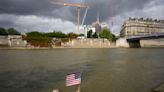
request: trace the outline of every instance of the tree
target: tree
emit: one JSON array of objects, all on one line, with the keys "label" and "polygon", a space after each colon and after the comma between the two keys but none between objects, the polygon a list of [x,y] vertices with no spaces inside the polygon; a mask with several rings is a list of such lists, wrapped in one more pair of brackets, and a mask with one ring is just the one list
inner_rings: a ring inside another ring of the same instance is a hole
[{"label": "tree", "polygon": [[118,38],[113,34],[112,35],[112,41],[115,42]]},{"label": "tree", "polygon": [[33,32],[29,32],[25,35],[27,35],[25,39],[27,40],[27,42],[34,46],[46,47],[50,47],[51,45],[51,38],[46,36],[46,33],[43,33],[35,31]]},{"label": "tree", "polygon": [[47,32],[49,33],[45,33],[46,38],[47,37],[51,37],[51,38],[55,37],[55,33],[53,32]]},{"label": "tree", "polygon": [[89,30],[87,33],[87,38],[92,38],[92,30]]},{"label": "tree", "polygon": [[0,28],[0,35],[8,35],[6,29],[2,28]]},{"label": "tree", "polygon": [[67,38],[67,35],[59,31],[60,32],[53,32],[56,34],[54,36],[57,38]]},{"label": "tree", "polygon": [[79,36],[75,33],[71,32],[67,34],[68,38],[73,39],[75,39]]},{"label": "tree", "polygon": [[44,37],[44,33],[39,32],[35,31],[26,33],[27,35],[27,37]]},{"label": "tree", "polygon": [[14,28],[10,28],[7,30],[4,28],[0,28],[0,35],[20,35],[22,34],[15,29]]},{"label": "tree", "polygon": [[79,34],[79,36],[86,36],[83,34]]},{"label": "tree", "polygon": [[113,37],[112,34],[108,28],[104,28],[102,32],[100,34],[100,38],[101,38],[105,39],[104,38],[111,40],[112,40]]},{"label": "tree", "polygon": [[98,36],[96,32],[93,34],[93,38],[98,38]]},{"label": "tree", "polygon": [[10,28],[7,30],[8,34],[9,35],[21,35],[21,33],[17,31],[17,30],[13,28]]}]

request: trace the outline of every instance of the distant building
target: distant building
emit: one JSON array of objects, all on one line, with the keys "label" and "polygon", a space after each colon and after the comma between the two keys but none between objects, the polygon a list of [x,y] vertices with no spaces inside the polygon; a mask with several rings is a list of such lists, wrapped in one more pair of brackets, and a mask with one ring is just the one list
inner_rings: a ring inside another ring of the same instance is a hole
[{"label": "distant building", "polygon": [[92,33],[95,33],[96,32],[96,28],[91,26],[88,26],[87,29],[88,31],[92,30]]},{"label": "distant building", "polygon": [[92,23],[92,27],[95,27],[95,29],[97,33],[97,34],[101,33],[104,28],[109,28],[109,25],[108,24],[104,22],[100,22],[99,15],[97,17],[97,21]]},{"label": "distant building", "polygon": [[8,38],[9,37],[5,36],[0,35],[0,46],[8,46]]},{"label": "distant building", "polygon": [[129,20],[125,22],[122,26],[120,34],[121,37],[134,36],[141,36],[155,34],[160,33],[164,33],[164,20],[159,20],[155,19],[155,20],[149,18],[145,19],[141,18],[140,19],[134,18],[129,18]]},{"label": "distant building", "polygon": [[0,46],[4,46],[15,47],[25,47],[27,43],[25,40],[24,41],[21,35],[9,35],[7,36],[0,36]]},{"label": "distant building", "polygon": [[101,26],[100,20],[99,19],[99,15],[97,18],[97,21],[92,23],[92,27],[94,27],[96,32],[96,33],[100,33],[102,29]]},{"label": "distant building", "polygon": [[25,40],[24,41],[21,35],[8,35],[9,45],[11,47],[25,47],[27,43]]},{"label": "distant building", "polygon": [[92,30],[92,34],[94,34],[96,32],[96,28],[90,25],[84,27],[86,28],[83,30],[85,30],[84,37],[87,38],[87,35],[88,31]]},{"label": "distant building", "polygon": [[97,21],[92,23],[92,25],[88,25],[86,26],[85,24],[84,28],[85,32],[84,33],[86,39],[87,37],[87,32],[91,30],[92,30],[92,34],[94,34],[96,32],[99,38],[99,35],[102,31],[104,28],[109,28],[109,25],[108,24],[104,22],[100,22],[99,18],[99,14],[97,17]]},{"label": "distant building", "polygon": [[106,22],[102,22],[101,24],[101,28],[104,29],[105,28],[109,28],[109,26]]}]

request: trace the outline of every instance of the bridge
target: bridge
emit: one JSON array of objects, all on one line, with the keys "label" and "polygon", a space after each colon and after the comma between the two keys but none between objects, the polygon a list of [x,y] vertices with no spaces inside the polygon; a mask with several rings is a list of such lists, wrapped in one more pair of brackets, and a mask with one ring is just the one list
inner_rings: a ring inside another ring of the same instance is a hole
[{"label": "bridge", "polygon": [[152,34],[143,36],[130,36],[126,37],[127,42],[129,43],[129,47],[132,48],[140,48],[141,47],[140,42],[140,40],[144,40],[153,39],[157,39],[164,38],[164,33],[156,33]]}]

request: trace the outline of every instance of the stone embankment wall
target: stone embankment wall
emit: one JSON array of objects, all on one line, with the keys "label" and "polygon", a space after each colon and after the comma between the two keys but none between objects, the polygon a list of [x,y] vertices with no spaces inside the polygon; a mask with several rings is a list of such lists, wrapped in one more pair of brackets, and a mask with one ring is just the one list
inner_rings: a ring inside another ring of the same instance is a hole
[{"label": "stone embankment wall", "polygon": [[8,46],[8,37],[6,36],[0,36],[0,46]]},{"label": "stone embankment wall", "polygon": [[127,42],[126,38],[119,38],[116,42],[116,47],[122,47],[129,48],[130,47],[128,42]]},{"label": "stone embankment wall", "polygon": [[160,39],[156,39],[148,40],[140,40],[140,43],[141,47],[164,47],[164,38]]},{"label": "stone embankment wall", "polygon": [[110,48],[115,47],[115,44],[110,41],[106,39],[102,40],[104,39],[74,39],[66,43],[62,43],[62,46],[67,47],[84,48]]},{"label": "stone embankment wall", "polygon": [[[144,40],[140,40],[140,46],[143,47],[164,47],[164,38],[160,38],[162,39],[150,39]],[[126,38],[119,38],[116,42],[116,47],[122,47],[129,48],[130,47],[128,42],[127,42]]]},{"label": "stone embankment wall", "polygon": [[19,36],[15,35],[10,35],[6,36],[0,36],[0,46],[4,46],[15,47],[25,47],[27,43],[26,41],[22,39],[22,36],[17,35]]},{"label": "stone embankment wall", "polygon": [[25,47],[27,43],[27,41],[20,39],[13,39],[9,40],[9,46],[12,47]]}]

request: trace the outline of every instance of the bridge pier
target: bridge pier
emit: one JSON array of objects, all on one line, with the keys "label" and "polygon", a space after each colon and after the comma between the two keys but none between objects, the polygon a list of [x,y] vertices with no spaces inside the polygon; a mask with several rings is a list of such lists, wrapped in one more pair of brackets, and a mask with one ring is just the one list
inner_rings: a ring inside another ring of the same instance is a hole
[{"label": "bridge pier", "polygon": [[116,42],[116,46],[118,47],[131,48],[141,48],[140,40],[136,39],[138,40],[133,40],[125,38],[119,38]]},{"label": "bridge pier", "polygon": [[129,47],[132,48],[141,48],[140,40],[135,40],[131,41],[127,40],[128,44],[129,42]]}]

